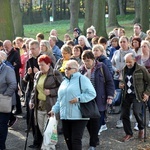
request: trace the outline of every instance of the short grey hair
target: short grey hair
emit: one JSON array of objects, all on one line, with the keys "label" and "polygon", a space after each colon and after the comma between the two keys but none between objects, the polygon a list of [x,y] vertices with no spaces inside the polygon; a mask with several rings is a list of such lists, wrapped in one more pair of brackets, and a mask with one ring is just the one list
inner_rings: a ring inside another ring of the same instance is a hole
[{"label": "short grey hair", "polygon": [[125,60],[129,57],[131,57],[133,59],[137,58],[136,57],[133,53],[129,53],[124,56],[124,60]]},{"label": "short grey hair", "polygon": [[7,55],[4,51],[0,51],[0,56],[2,57],[2,61],[5,60],[7,60]]},{"label": "short grey hair", "polygon": [[79,65],[77,61],[75,60],[69,60],[69,62],[68,60],[66,64],[70,64],[72,68],[78,69],[76,70],[79,71]]}]

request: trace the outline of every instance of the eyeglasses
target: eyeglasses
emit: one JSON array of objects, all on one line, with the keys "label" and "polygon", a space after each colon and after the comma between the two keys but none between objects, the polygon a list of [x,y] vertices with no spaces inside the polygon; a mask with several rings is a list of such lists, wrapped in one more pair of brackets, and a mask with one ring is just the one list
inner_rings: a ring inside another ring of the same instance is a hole
[{"label": "eyeglasses", "polygon": [[91,34],[93,32],[87,32],[87,34]]},{"label": "eyeglasses", "polygon": [[70,71],[72,69],[77,69],[75,68],[67,67],[64,69]]}]

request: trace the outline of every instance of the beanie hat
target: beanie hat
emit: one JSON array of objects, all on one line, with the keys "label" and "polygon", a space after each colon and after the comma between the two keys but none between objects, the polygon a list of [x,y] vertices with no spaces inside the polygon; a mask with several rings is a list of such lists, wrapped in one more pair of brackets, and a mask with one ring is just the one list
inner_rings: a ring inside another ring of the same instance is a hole
[{"label": "beanie hat", "polygon": [[77,32],[80,36],[80,30],[78,28],[74,28],[74,32]]}]

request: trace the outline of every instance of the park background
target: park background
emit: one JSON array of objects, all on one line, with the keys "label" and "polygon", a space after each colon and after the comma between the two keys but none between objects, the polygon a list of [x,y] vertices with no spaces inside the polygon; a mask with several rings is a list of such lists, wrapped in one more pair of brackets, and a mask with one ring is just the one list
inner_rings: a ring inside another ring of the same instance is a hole
[{"label": "park background", "polygon": [[36,34],[40,32],[44,34],[47,40],[49,35],[50,30],[54,28],[58,31],[60,39],[63,39],[63,35],[66,33],[72,34],[74,28],[78,26],[84,35],[86,30],[86,29],[92,25],[95,26],[98,36],[103,36],[107,38],[109,32],[115,27],[123,27],[126,31],[126,36],[131,36],[133,32],[132,29],[134,23],[141,23],[143,31],[146,32],[149,28],[149,20],[150,16],[149,9],[150,0],[4,0],[0,0],[1,4],[0,14],[0,39],[3,40],[7,39],[11,40],[16,39],[14,38],[18,36],[25,37],[30,37],[35,38]]}]

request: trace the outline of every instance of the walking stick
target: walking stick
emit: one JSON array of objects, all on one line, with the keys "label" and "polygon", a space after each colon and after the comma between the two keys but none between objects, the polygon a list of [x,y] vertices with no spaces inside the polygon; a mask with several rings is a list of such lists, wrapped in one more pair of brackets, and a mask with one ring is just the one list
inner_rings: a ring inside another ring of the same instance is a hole
[{"label": "walking stick", "polygon": [[144,102],[144,107],[143,105],[144,111],[144,142],[146,142],[146,102]]},{"label": "walking stick", "polygon": [[25,143],[24,150],[26,150],[27,145],[28,137],[30,130],[31,124],[32,114],[34,110],[30,110],[31,114],[30,112],[29,123],[27,127],[26,139]]}]

